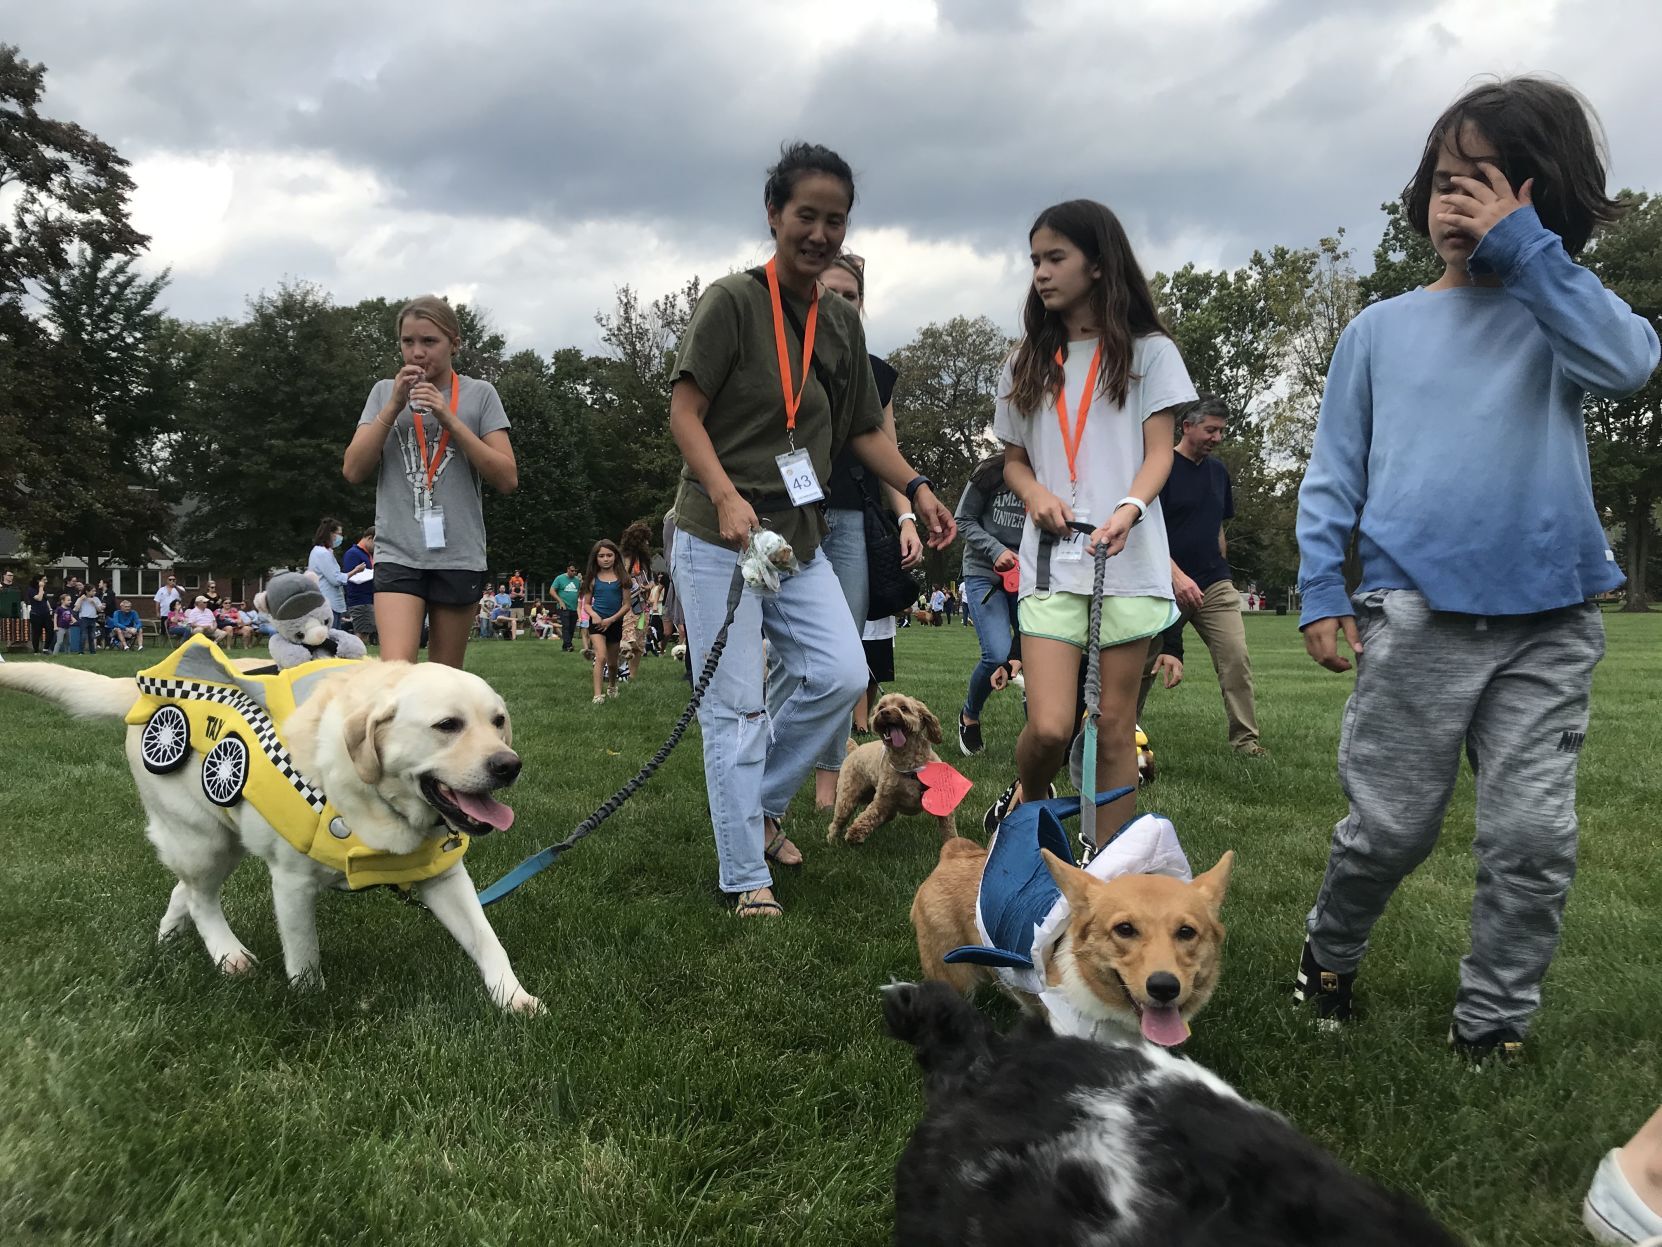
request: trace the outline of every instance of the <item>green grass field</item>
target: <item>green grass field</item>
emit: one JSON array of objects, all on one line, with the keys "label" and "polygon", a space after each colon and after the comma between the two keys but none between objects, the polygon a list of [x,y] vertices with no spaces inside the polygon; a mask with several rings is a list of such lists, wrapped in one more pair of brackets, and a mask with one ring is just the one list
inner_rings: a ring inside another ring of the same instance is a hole
[{"label": "green grass field", "polygon": [[[246,862],[227,890],[229,920],[263,964],[243,981],[223,981],[192,934],[159,948],[153,936],[172,881],[147,846],[116,723],[76,724],[42,701],[0,693],[0,930],[6,957],[0,983],[0,1239],[6,1243],[877,1244],[890,1236],[891,1169],[922,1104],[910,1053],[881,1035],[876,988],[917,971],[907,906],[937,853],[929,818],[892,823],[860,849],[828,848],[806,791],[792,813],[806,869],[779,875],[784,920],[736,922],[719,907],[696,729],[644,792],[559,865],[490,912],[521,978],[551,1009],[535,1022],[496,1015],[466,958],[431,917],[381,894],[324,896],[319,912],[327,989],[304,995],[286,987],[264,868]],[[1162,772],[1143,803],[1172,816],[1198,869],[1235,848],[1225,977],[1188,1050],[1372,1176],[1416,1192],[1444,1219],[1484,1247],[1560,1247],[1581,1241],[1577,1207],[1591,1168],[1662,1101],[1662,1003],[1655,966],[1662,935],[1656,818],[1662,618],[1612,616],[1581,773],[1582,867],[1526,1065],[1468,1072],[1443,1047],[1473,880],[1471,783],[1463,778],[1438,852],[1401,890],[1380,926],[1360,984],[1367,1020],[1342,1036],[1318,1035],[1287,1001],[1302,929],[1342,804],[1333,768],[1340,709],[1350,683],[1309,663],[1290,619],[1249,619],[1267,760],[1239,760],[1226,748],[1217,686],[1198,641],[1182,688],[1153,696],[1146,720]],[[525,762],[513,831],[477,845],[469,866],[480,884],[569,830],[652,753],[687,692],[670,663],[653,661],[617,703],[590,708],[587,664],[549,643],[474,643],[468,664],[507,695]],[[975,652],[972,632],[956,627],[900,633],[897,683],[951,720]],[[956,762],[977,784],[961,812],[967,833],[1008,775],[1020,700],[1005,692],[988,708],[986,755]],[[147,654],[70,659],[109,673],[132,671]]]}]

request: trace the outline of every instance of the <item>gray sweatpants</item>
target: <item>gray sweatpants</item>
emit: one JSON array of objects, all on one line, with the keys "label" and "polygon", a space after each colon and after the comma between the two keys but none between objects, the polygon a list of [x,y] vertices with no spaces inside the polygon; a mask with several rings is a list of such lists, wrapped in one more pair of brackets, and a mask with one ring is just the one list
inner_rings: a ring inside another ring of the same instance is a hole
[{"label": "gray sweatpants", "polygon": [[1350,814],[1335,827],[1327,872],[1306,924],[1313,952],[1321,966],[1344,974],[1355,970],[1367,948],[1369,933],[1400,882],[1425,859],[1437,840],[1465,745],[1476,776],[1476,887],[1471,916],[1471,950],[1462,962],[1454,1020],[1469,1039],[1506,1026],[1523,1033],[1540,1003],[1540,986],[1556,949],[1567,893],[1575,871],[1578,826],[1574,807],[1576,766],[1588,724],[1592,670],[1605,651],[1599,608],[1589,604],[1533,616],[1488,618],[1432,612],[1417,591],[1372,591],[1353,599],[1364,651],[1341,727],[1338,767]]}]

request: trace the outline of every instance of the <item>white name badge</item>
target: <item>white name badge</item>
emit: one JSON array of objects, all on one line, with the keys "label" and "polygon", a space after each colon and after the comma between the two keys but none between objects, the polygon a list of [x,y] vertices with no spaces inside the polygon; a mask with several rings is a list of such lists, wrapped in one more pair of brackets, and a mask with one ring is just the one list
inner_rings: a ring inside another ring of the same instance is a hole
[{"label": "white name badge", "polygon": [[[1058,563],[1074,563],[1083,561],[1086,554],[1087,535],[1070,530],[1070,536],[1063,538],[1059,538],[1052,554],[1052,561]],[[1077,522],[1089,524],[1090,520],[1088,509],[1075,508],[1074,518]]]},{"label": "white name badge", "polygon": [[446,544],[444,513],[443,508],[439,506],[424,507],[418,513],[426,548],[430,550],[436,550],[444,548]]},{"label": "white name badge", "polygon": [[799,449],[776,456],[776,462],[793,506],[802,506],[822,501],[825,496],[806,449]]}]

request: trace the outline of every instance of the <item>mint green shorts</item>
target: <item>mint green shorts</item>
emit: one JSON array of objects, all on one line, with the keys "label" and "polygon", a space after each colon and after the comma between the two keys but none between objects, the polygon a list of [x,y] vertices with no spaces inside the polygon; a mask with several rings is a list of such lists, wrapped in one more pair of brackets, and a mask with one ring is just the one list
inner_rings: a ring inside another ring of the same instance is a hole
[{"label": "mint green shorts", "polygon": [[[1065,591],[1046,594],[1032,594],[1020,600],[1018,608],[1019,625],[1023,636],[1039,637],[1061,641],[1085,649],[1088,634],[1090,597]],[[1101,647],[1108,648],[1148,638],[1162,632],[1178,619],[1180,613],[1174,601],[1150,596],[1118,597],[1104,596],[1099,633]]]}]

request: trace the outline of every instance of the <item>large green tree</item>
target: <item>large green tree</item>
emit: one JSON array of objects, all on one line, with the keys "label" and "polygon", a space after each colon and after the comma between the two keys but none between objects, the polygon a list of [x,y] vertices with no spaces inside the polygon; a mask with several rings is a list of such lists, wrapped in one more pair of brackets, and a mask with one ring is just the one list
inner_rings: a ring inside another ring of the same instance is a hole
[{"label": "large green tree", "polygon": [[1340,336],[1365,303],[1361,284],[1342,230],[1317,242],[1316,247],[1295,252],[1297,280],[1287,283],[1276,314],[1282,328],[1280,368],[1276,394],[1269,400],[1263,417],[1266,455],[1273,466],[1301,477],[1310,457],[1326,379]]},{"label": "large green tree", "polygon": [[[1662,498],[1662,375],[1654,374],[1645,388],[1622,400],[1593,399],[1586,406],[1595,499],[1620,529],[1627,579],[1625,610],[1647,611],[1651,565],[1656,558],[1655,513]],[[1630,209],[1621,220],[1597,233],[1585,257],[1586,264],[1637,311],[1662,331],[1662,197],[1623,192]]]},{"label": "large green tree", "polygon": [[190,352],[177,324],[166,319],[158,304],[167,276],[144,278],[135,271],[132,257],[110,257],[82,249],[61,269],[46,274],[40,282],[42,318],[51,329],[51,360],[62,423],[76,430],[76,455],[62,462],[51,521],[38,510],[36,536],[54,548],[88,553],[96,576],[105,554],[138,565],[170,525],[173,494],[165,469],[166,448],[188,380]]},{"label": "large green tree", "polygon": [[1373,253],[1374,270],[1359,279],[1359,288],[1365,303],[1370,304],[1431,284],[1441,276],[1444,267],[1427,235],[1418,232],[1409,224],[1400,200],[1381,204],[1386,221],[1381,239]]},{"label": "large green tree", "polygon": [[557,352],[550,366],[529,350],[508,357],[496,385],[512,424],[511,436],[519,472],[519,488],[509,496],[486,490],[485,515],[492,569],[522,568],[539,594],[568,561],[583,562],[590,545],[598,534],[585,451],[588,410],[582,389],[588,361],[575,349]]},{"label": "large green tree", "polygon": [[364,358],[352,330],[353,310],[337,308],[322,289],[298,282],[252,298],[245,321],[211,326],[203,331],[203,365],[184,415],[176,472],[187,497],[180,536],[186,554],[225,569],[257,573],[273,567],[303,566],[318,522],[323,516],[334,516],[353,528],[372,520],[375,485],[348,486],[340,473],[343,455],[371,386],[386,370],[384,358]]},{"label": "large green tree", "polygon": [[[42,115],[46,68],[25,60],[17,47],[0,43],[0,201],[9,204],[9,218],[0,222],[0,411],[0,514],[27,544],[51,553],[72,549],[140,557],[166,517],[141,466],[150,449],[122,441],[136,433],[148,437],[156,409],[142,400],[123,406],[104,382],[130,368],[153,388],[161,380],[153,369],[133,363],[150,348],[143,336],[162,332],[154,303],[161,284],[150,289],[117,266],[148,242],[128,220],[128,199],[133,187],[126,163],[113,148],[77,124]],[[101,311],[116,320],[106,327],[77,327],[72,341],[31,313],[37,301],[56,297],[59,310]]]},{"label": "large green tree", "polygon": [[1285,377],[1319,257],[1315,250],[1277,247],[1268,252],[1255,252],[1244,267],[1230,271],[1205,270],[1189,264],[1171,274],[1156,274],[1150,285],[1197,389],[1219,395],[1231,409],[1229,437],[1219,453],[1231,472],[1236,515],[1228,528],[1232,570],[1272,591],[1291,584],[1296,577],[1297,559],[1292,530],[1300,463],[1276,456],[1271,435],[1285,398]]},{"label": "large green tree", "polygon": [[1208,270],[1189,264],[1171,274],[1156,273],[1150,285],[1196,386],[1223,398],[1239,425],[1231,433],[1233,440],[1256,437],[1257,425],[1251,421],[1268,401],[1282,369],[1287,334],[1286,313],[1305,283],[1314,259],[1308,251],[1277,247],[1268,253],[1255,251],[1247,264],[1236,270]]},{"label": "large green tree", "polygon": [[[958,317],[924,326],[909,343],[890,354],[888,361],[898,373],[893,401],[898,443],[911,465],[934,482],[937,495],[949,508],[955,504],[976,462],[999,447],[990,433],[998,380],[1013,343],[988,317]],[[951,550],[926,554],[925,571],[931,581],[956,580],[958,554]]]},{"label": "large green tree", "polygon": [[630,521],[661,518],[673,503],[682,461],[669,430],[668,415],[675,349],[701,294],[701,283],[695,276],[682,287],[647,304],[627,285],[618,289],[613,310],[595,315],[605,352],[589,360],[583,371],[594,479],[605,486],[593,498],[597,534],[617,538]]}]

